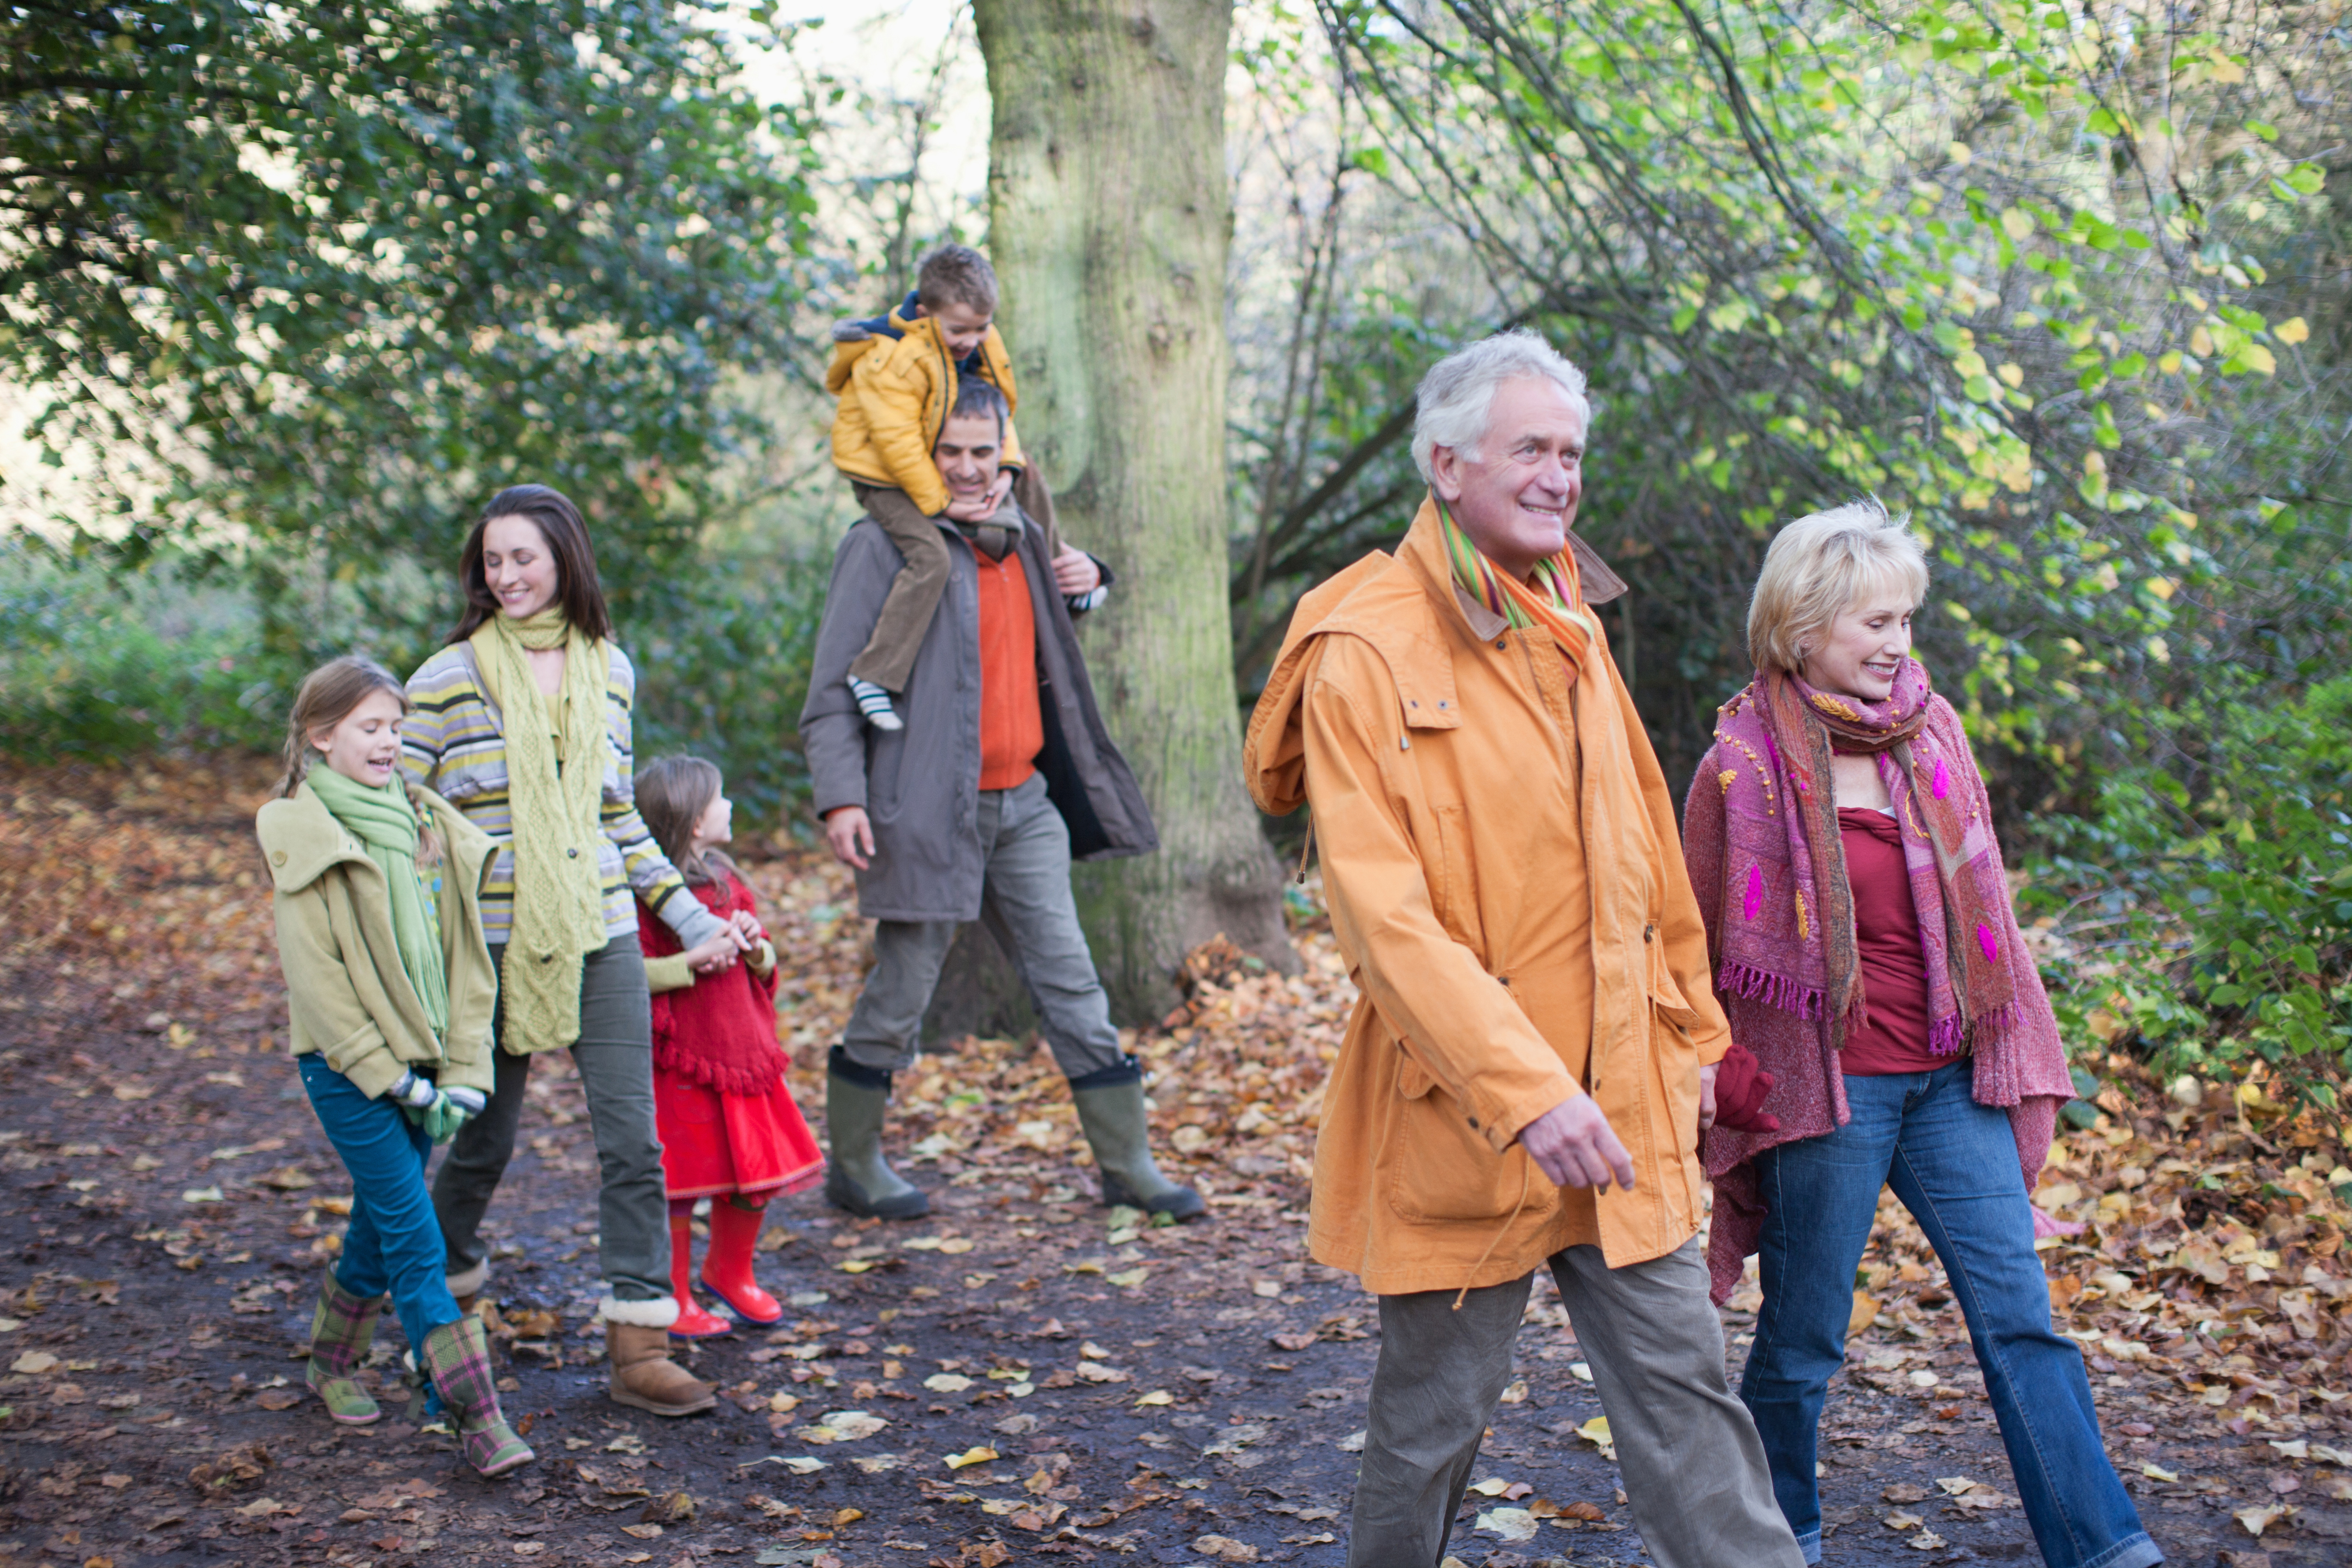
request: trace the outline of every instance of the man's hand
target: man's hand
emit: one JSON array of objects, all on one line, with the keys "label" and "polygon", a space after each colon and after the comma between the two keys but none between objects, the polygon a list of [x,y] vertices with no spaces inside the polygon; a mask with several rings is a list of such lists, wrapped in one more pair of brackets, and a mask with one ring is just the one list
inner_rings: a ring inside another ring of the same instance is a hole
[{"label": "man's hand", "polygon": [[848,805],[835,808],[824,817],[826,839],[837,860],[859,870],[869,868],[876,845],[867,812],[862,807]]},{"label": "man's hand", "polygon": [[1716,1086],[1719,1064],[1707,1064],[1700,1068],[1700,1080],[1699,1131],[1704,1133],[1715,1124],[1717,1111]]},{"label": "man's hand", "polygon": [[1091,556],[1066,544],[1053,563],[1056,589],[1066,597],[1078,596],[1091,592],[1101,584],[1102,576],[1099,566]]},{"label": "man's hand", "polygon": [[1629,1193],[1634,1186],[1633,1170],[1629,1154],[1596,1103],[1589,1095],[1578,1094],[1523,1127],[1517,1139],[1541,1171],[1559,1186],[1607,1190],[1612,1180]]}]

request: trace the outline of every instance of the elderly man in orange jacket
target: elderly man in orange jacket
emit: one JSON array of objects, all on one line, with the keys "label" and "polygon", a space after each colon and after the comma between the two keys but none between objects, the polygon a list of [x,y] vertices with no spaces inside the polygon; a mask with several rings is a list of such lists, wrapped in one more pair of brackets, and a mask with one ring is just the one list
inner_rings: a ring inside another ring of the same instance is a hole
[{"label": "elderly man in orange jacket", "polygon": [[1421,386],[1413,454],[1432,490],[1394,559],[1375,552],[1304,600],[1249,728],[1246,764],[1258,804],[1276,815],[1310,804],[1334,926],[1362,992],[1328,1087],[1317,1155],[1309,1244],[1317,1260],[1356,1273],[1380,1297],[1382,1336],[1351,1527],[1349,1568],[1430,1568],[1440,1562],[1487,1421],[1511,1373],[1513,1344],[1538,1265],[1551,1268],[1602,1400],[1643,1543],[1662,1568],[1798,1568],[1802,1556],[1773,1499],[1766,1459],[1748,1415],[1729,1392],[1697,1229],[1703,1203],[1696,1149],[1729,1031],[1711,992],[1706,933],[1683,864],[1673,800],[1590,604],[1623,587],[1572,531],[1589,415],[1582,374],[1529,332],[1475,343],[1433,367]]}]

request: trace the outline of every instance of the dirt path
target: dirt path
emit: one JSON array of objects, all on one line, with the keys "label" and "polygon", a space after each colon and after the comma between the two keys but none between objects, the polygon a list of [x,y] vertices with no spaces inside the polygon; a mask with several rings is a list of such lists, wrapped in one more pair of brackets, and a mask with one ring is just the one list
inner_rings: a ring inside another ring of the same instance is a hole
[{"label": "dirt path", "polygon": [[[533,1078],[533,1110],[492,1220],[500,1352],[541,1462],[503,1483],[479,1483],[404,1407],[391,1327],[375,1372],[391,1415],[377,1428],[336,1429],[300,1384],[298,1355],[348,1187],[283,1058],[283,1013],[247,828],[250,777],[0,778],[0,893],[14,914],[0,963],[0,1563],[635,1563],[986,1564],[1037,1559],[1339,1563],[1366,1386],[1379,1342],[1375,1303],[1302,1251],[1316,1089],[1349,998],[1328,934],[1302,932],[1310,973],[1289,983],[1208,954],[1189,1013],[1137,1042],[1154,1068],[1162,1138],[1213,1202],[1205,1224],[1154,1230],[1097,1207],[1067,1099],[1042,1048],[977,1041],[908,1075],[898,1142],[936,1211],[911,1226],[850,1221],[807,1195],[777,1205],[763,1275],[792,1309],[786,1326],[693,1346],[690,1363],[728,1390],[717,1415],[666,1424],[607,1403],[594,1324],[593,1163],[576,1082],[557,1062]],[[2257,1352],[2220,1400],[2184,1392],[2196,1366],[2177,1345],[2117,1363],[2094,1344],[2111,1445],[2175,1563],[2337,1563],[2352,1558],[2351,1468],[2325,1446],[2351,1447],[2339,1329],[2317,1316],[2333,1362],[2276,1306],[2234,1320]],[[1832,1402],[1824,1463],[1835,1564],[2036,1561],[1948,1294],[1891,1215],[1868,1263],[1879,1309]],[[1468,1563],[1643,1562],[1612,1461],[1579,1431],[1601,1412],[1548,1283],[1519,1342],[1523,1377],[1497,1414],[1453,1550]],[[786,1026],[806,1090],[856,984],[862,937],[840,875],[803,857],[757,870],[793,983]],[[2081,1336],[2101,1341],[2096,1270],[2060,1255]],[[2256,1542],[2231,1514],[2274,1500],[2294,1506]],[[2096,1193],[2109,1143],[2074,1151],[2085,1194]]]}]

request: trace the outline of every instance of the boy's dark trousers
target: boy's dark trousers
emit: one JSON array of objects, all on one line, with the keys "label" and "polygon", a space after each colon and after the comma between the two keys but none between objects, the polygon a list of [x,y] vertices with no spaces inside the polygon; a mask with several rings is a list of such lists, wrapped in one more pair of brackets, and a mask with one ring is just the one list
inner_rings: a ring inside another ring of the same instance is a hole
[{"label": "boy's dark trousers", "polygon": [[[894,579],[867,643],[850,666],[849,674],[895,694],[904,691],[918,650],[944,590],[950,569],[949,542],[934,518],[922,513],[903,490],[851,481],[856,499],[898,549],[906,563]],[[1015,470],[1013,498],[1043,531],[1049,562],[1061,551],[1052,497],[1034,462]]]}]

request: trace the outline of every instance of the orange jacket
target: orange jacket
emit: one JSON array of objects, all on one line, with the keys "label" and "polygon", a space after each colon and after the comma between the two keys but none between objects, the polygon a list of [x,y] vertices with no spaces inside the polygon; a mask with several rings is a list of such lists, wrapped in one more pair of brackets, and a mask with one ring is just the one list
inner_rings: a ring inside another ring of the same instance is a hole
[{"label": "orange jacket", "polygon": [[[1361,994],[1325,1091],[1313,1185],[1310,1252],[1382,1294],[1486,1286],[1521,1277],[1562,1247],[1598,1243],[1612,1268],[1664,1256],[1696,1234],[1703,1204],[1696,1151],[1700,1066],[1720,1059],[1730,1036],[1711,988],[1706,934],[1679,847],[1675,808],[1643,728],[1601,639],[1573,684],[1549,637],[1515,630],[1454,589],[1433,505],[1425,502],[1394,560],[1377,552],[1303,600],[1249,726],[1244,763],[1255,800],[1276,815],[1308,803],[1334,928]],[[1633,1192],[1554,1188],[1514,1140],[1528,1121],[1581,1092],[1591,1092],[1633,1158]]]},{"label": "orange jacket", "polygon": [[[929,316],[914,316],[915,298],[911,297],[883,318],[842,323],[835,329],[835,351],[826,374],[825,387],[840,399],[830,439],[835,466],[854,479],[903,490],[927,515],[940,516],[949,503],[946,489],[931,453],[958,394],[957,364]],[[1003,394],[1009,409],[1000,468],[1024,467],[1009,412],[1017,407],[1017,394],[1003,339],[992,325],[979,346],[980,374]]]}]

